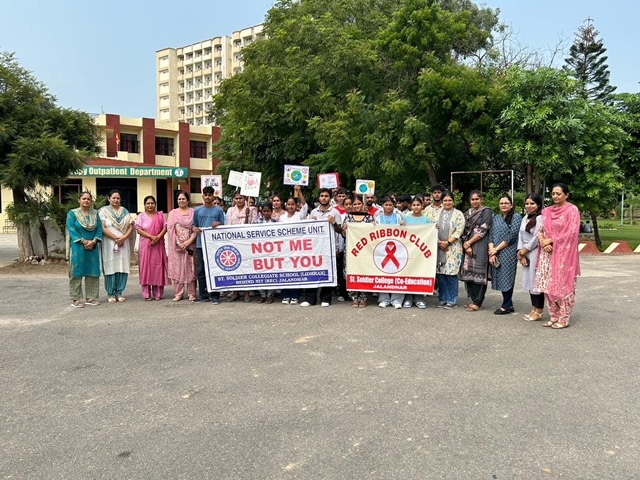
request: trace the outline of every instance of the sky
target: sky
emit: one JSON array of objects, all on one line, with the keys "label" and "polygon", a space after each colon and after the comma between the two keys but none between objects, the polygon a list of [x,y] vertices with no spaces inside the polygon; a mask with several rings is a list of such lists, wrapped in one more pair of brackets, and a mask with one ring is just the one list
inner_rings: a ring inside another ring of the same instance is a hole
[{"label": "sky", "polygon": [[[217,0],[182,2],[163,0],[97,2],[84,0],[3,1],[0,34],[0,50],[14,52],[21,64],[46,84],[61,106],[84,110],[90,113],[113,113],[131,117],[156,117],[155,52],[166,47],[179,47],[262,23],[266,12],[273,4],[273,0]],[[567,51],[578,29],[587,18],[591,18],[605,43],[611,75],[611,83],[619,88],[617,92],[640,92],[640,64],[638,57],[640,34],[636,19],[640,18],[640,1],[633,0],[484,0],[476,3],[500,9],[500,20],[511,26],[520,44],[536,49],[549,50],[564,41]],[[189,5],[189,11],[176,11],[174,5]],[[566,55],[558,57],[561,63]]]}]

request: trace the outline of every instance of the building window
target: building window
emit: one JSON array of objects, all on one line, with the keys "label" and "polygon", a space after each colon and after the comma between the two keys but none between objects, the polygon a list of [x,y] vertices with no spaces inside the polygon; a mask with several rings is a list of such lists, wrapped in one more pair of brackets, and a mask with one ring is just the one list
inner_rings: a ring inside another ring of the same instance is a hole
[{"label": "building window", "polygon": [[190,177],[190,191],[193,193],[200,193],[201,191],[201,180],[200,176],[194,176]]},{"label": "building window", "polygon": [[203,141],[199,141],[191,140],[190,143],[190,158],[207,158],[207,142]]},{"label": "building window", "polygon": [[155,140],[156,143],[155,148],[155,154],[157,155],[172,156],[174,153],[174,139],[169,137],[156,137]]},{"label": "building window", "polygon": [[82,179],[67,179],[64,184],[54,186],[54,197],[58,200],[60,204],[66,204],[72,202],[73,200],[72,196],[75,194],[79,194],[82,190]]},{"label": "building window", "polygon": [[136,134],[130,134],[122,133],[121,136],[119,151],[125,151],[131,153],[139,153],[139,145],[138,138]]}]

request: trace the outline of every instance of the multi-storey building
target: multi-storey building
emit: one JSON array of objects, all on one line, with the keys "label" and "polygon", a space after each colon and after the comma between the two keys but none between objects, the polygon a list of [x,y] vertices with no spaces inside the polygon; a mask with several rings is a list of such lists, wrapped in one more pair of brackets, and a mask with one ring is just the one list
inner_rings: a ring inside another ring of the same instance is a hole
[{"label": "multi-storey building", "polygon": [[[68,194],[87,190],[95,194],[105,195],[112,189],[119,189],[123,205],[131,212],[144,211],[143,199],[147,195],[155,195],[159,209],[166,213],[177,206],[175,201],[176,191],[183,190],[191,193],[191,202],[195,204],[202,203],[200,177],[214,172],[218,162],[211,154],[214,143],[219,139],[220,129],[214,126],[194,126],[184,122],[163,122],[148,118],[130,118],[112,114],[101,114],[94,119],[100,136],[101,153],[94,158],[87,159],[86,164],[81,170],[74,172],[61,184],[47,190],[62,202],[68,201]],[[13,201],[12,190],[0,187],[0,225],[5,226],[7,205]]]},{"label": "multi-storey building", "polygon": [[156,52],[157,87],[157,117],[159,121],[186,122],[196,126],[210,124],[207,115],[211,106],[212,98],[218,91],[221,81],[243,70],[243,63],[241,49],[264,36],[262,24],[234,32],[231,36],[216,37],[179,48],[166,48]]}]

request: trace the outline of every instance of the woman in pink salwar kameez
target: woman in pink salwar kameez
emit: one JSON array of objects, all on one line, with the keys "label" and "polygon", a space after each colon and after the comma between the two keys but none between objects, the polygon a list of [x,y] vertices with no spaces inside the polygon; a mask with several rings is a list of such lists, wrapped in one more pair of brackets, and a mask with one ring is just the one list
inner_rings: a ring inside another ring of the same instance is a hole
[{"label": "woman in pink salwar kameez", "polygon": [[580,213],[576,206],[568,202],[569,192],[567,185],[563,183],[555,183],[552,188],[552,199],[555,204],[542,210],[542,226],[538,236],[540,251],[534,289],[539,292],[544,292],[547,305],[550,315],[550,320],[542,325],[556,329],[568,328],[571,313],[575,303],[575,291],[576,279],[580,274],[578,243],[579,239]]},{"label": "woman in pink salwar kameez", "polygon": [[167,225],[163,213],[156,210],[156,199],[152,196],[147,196],[144,200],[145,211],[138,216],[135,223],[135,227],[140,237],[138,253],[139,261],[139,280],[142,287],[142,295],[145,300],[161,300],[164,293],[164,287],[169,284],[167,273],[168,265],[164,237],[167,231]]},{"label": "woman in pink salwar kameez", "polygon": [[169,254],[169,277],[173,283],[175,292],[173,301],[177,302],[182,300],[184,296],[185,284],[187,285],[188,299],[193,302],[196,298],[196,280],[194,258],[195,244],[197,236],[193,229],[194,209],[189,207],[189,198],[186,192],[181,191],[177,197],[178,208],[171,211],[168,216]]}]

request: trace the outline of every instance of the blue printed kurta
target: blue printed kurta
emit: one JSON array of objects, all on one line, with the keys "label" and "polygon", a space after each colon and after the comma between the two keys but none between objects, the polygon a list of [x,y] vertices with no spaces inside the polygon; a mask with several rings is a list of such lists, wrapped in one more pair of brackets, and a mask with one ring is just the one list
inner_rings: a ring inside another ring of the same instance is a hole
[{"label": "blue printed kurta", "polygon": [[519,229],[523,218],[518,213],[514,213],[510,226],[506,223],[503,215],[495,215],[492,227],[490,231],[489,242],[496,246],[505,241],[510,245],[503,249],[498,253],[498,257],[500,264],[498,268],[491,266],[491,275],[492,289],[502,291],[507,291],[514,287],[518,260],[517,259],[517,248]]},{"label": "blue printed kurta", "polygon": [[69,235],[71,244],[69,261],[70,265],[70,276],[73,278],[88,277],[101,277],[100,252],[98,243],[93,250],[86,250],[81,240],[102,240],[102,223],[98,218],[98,212],[92,208],[90,215],[95,216],[96,228],[92,231],[86,230],[78,220],[73,210],[68,213],[67,218],[67,234]]}]

